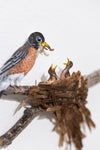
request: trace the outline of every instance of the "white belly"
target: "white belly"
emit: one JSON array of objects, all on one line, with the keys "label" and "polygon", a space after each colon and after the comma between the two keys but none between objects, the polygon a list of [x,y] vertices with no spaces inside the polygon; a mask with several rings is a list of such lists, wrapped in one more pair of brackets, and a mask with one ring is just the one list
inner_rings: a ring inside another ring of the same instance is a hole
[{"label": "white belly", "polygon": [[8,88],[9,85],[14,86],[14,85],[19,86],[20,83],[24,76],[24,73],[19,73],[21,74],[14,74],[3,77],[0,81],[0,91],[2,91]]}]

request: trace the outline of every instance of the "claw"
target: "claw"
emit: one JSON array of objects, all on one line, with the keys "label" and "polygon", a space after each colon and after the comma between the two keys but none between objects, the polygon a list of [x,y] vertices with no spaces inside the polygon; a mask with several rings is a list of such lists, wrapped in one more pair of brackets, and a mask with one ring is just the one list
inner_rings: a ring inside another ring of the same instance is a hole
[{"label": "claw", "polygon": [[66,63],[62,63],[67,66],[71,63],[70,62],[69,57],[68,59],[67,57],[68,62]]},{"label": "claw", "polygon": [[52,69],[50,70],[55,70],[57,68],[57,64],[53,69],[53,64],[51,64],[50,68]]}]

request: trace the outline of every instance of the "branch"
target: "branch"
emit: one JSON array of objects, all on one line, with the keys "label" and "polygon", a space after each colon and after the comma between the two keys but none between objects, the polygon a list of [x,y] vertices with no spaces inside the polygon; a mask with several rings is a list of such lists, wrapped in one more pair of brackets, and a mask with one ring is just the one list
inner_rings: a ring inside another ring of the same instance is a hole
[{"label": "branch", "polygon": [[28,124],[32,121],[35,116],[36,118],[36,116],[40,110],[38,109],[33,108],[35,109],[29,109],[27,108],[24,112],[23,116],[19,120],[11,129],[6,132],[8,133],[6,133],[0,137],[0,146],[6,146],[12,143],[12,142],[22,131],[23,129],[24,131],[24,127],[25,129],[27,125],[28,127]]},{"label": "branch", "polygon": [[90,88],[95,85],[99,83],[100,81],[100,70],[98,70],[90,74],[85,76],[87,80],[87,84],[88,88]]},{"label": "branch", "polygon": [[[26,96],[28,93],[29,88],[30,90],[30,86],[21,86],[22,88],[27,89],[28,89],[26,93],[26,91],[22,93],[18,92],[20,93],[16,93],[14,87],[10,87],[2,94],[4,95],[3,99],[6,99],[7,96],[7,100],[8,99],[12,100],[11,99],[19,102],[23,100]],[[88,75],[85,75],[85,79],[87,79],[87,87],[90,88],[93,86],[94,86],[100,82],[100,70],[96,70],[98,71],[93,72]]]}]

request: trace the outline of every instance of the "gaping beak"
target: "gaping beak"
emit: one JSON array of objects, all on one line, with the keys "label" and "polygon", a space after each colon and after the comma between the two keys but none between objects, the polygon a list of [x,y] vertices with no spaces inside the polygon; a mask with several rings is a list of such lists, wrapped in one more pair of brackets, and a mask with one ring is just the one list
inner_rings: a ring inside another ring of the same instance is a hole
[{"label": "gaping beak", "polygon": [[66,63],[62,63],[67,66],[71,63],[70,62],[69,57],[68,59],[67,57],[68,62]]},{"label": "gaping beak", "polygon": [[57,67],[57,64],[53,69],[53,65],[52,63],[50,67],[53,72]]},{"label": "gaping beak", "polygon": [[40,42],[41,47],[42,47],[47,50],[50,50],[51,49],[49,45],[45,42]]}]

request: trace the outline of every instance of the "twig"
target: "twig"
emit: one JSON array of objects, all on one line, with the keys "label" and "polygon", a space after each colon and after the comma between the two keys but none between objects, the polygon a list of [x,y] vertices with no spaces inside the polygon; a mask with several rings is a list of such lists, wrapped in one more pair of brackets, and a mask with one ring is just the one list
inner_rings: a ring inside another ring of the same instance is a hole
[{"label": "twig", "polygon": [[90,74],[85,76],[85,77],[87,80],[87,84],[88,88],[90,88],[95,85],[99,83],[100,81],[100,70],[98,70]]},{"label": "twig", "polygon": [[25,127],[29,125],[28,124],[32,121],[35,116],[36,118],[36,116],[40,110],[38,108],[34,108],[30,109],[28,107],[24,112],[23,117],[22,115],[21,119],[19,119],[17,123],[9,130],[3,135],[0,137],[0,146],[6,146],[12,143],[12,142],[22,131],[22,129],[23,131]]}]

